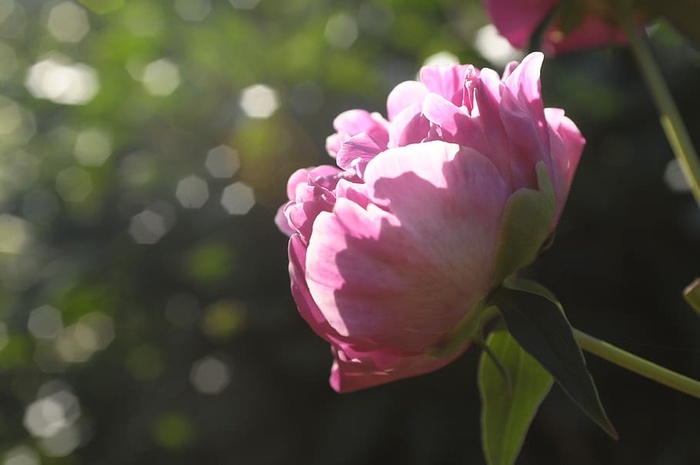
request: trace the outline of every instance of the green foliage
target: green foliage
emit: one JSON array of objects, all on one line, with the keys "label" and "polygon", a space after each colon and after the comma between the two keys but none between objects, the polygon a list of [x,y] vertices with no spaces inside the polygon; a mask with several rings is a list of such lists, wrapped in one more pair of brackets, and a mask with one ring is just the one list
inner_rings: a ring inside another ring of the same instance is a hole
[{"label": "green foliage", "polygon": [[572,330],[558,302],[551,300],[551,293],[538,291],[536,286],[526,281],[522,285],[517,281],[511,281],[493,294],[492,303],[500,309],[509,332],[517,342],[549,372],[568,396],[594,421],[610,436],[617,439],[617,434],[602,405],[596,388],[592,378],[586,367],[585,359],[573,336]]},{"label": "green foliage", "polygon": [[698,18],[700,18],[700,3],[691,1],[681,0],[638,0],[634,3],[641,7],[645,13],[653,15],[659,15],[670,22],[677,30],[687,38],[693,41],[696,46],[700,45],[700,31],[697,26]]},{"label": "green foliage", "polygon": [[552,378],[543,367],[517,344],[508,332],[502,330],[493,332],[485,343],[489,352],[483,351],[480,360],[478,377],[482,403],[482,440],[484,453],[489,465],[509,465],[515,462],[531,423],[541,403],[551,388]]}]

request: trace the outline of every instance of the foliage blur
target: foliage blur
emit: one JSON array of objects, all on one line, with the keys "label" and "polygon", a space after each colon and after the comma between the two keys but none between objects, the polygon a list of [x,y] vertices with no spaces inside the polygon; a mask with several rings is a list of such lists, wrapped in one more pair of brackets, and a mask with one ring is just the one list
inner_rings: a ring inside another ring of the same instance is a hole
[{"label": "foliage blur", "polygon": [[[299,318],[288,291],[286,240],[271,220],[285,198],[285,180],[296,168],[331,162],[322,148],[335,114],[360,107],[380,111],[388,91],[401,80],[412,79],[422,63],[456,55],[461,61],[498,68],[517,56],[496,39],[478,0],[82,0],[0,0],[0,455],[0,465],[77,464],[448,464],[483,463],[478,437],[479,403],[475,385],[476,348],[440,372],[349,395],[336,395],[326,383],[331,360],[327,346]],[[574,325],[681,372],[700,378],[700,321],[684,303],[680,291],[697,274],[700,255],[700,216],[679,175],[631,57],[623,47],[582,53],[547,61],[543,81],[546,103],[565,108],[586,135],[588,144],[555,245],[529,272],[560,296]],[[698,402],[589,357],[589,364],[621,440],[613,444],[554,388],[535,422],[519,463],[616,464],[700,464]],[[700,54],[662,24],[655,33],[655,43],[696,142],[700,146]]]}]

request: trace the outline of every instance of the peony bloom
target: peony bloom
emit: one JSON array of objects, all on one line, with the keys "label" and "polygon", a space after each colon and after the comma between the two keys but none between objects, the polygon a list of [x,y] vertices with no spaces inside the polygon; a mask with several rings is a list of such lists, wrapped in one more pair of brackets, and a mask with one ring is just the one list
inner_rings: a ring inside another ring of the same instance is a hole
[{"label": "peony bloom", "polygon": [[330,382],[335,391],[346,392],[436,370],[460,355],[469,346],[469,328],[484,307],[485,298],[503,279],[531,262],[558,222],[585,141],[575,126],[560,109],[544,108],[541,97],[539,75],[543,54],[533,52],[521,64],[511,63],[501,79],[495,71],[466,66],[424,67],[419,80],[401,83],[388,95],[387,118],[360,110],[343,113],[333,122],[337,133],[327,139],[327,147],[340,168],[325,166],[299,170],[290,177],[287,191],[290,201],[280,208],[276,220],[281,230],[290,235],[289,252],[292,293],[302,316],[320,336],[331,344],[334,360]]},{"label": "peony bloom", "polygon": [[[544,33],[542,43],[543,51],[559,53],[597,47],[609,44],[618,44],[627,42],[623,31],[614,24],[614,10],[616,3],[602,1],[588,2],[584,1],[573,5],[570,10],[559,12],[550,26]],[[562,0],[485,0],[485,5],[494,24],[501,34],[516,48],[526,49],[534,32],[546,19],[549,14],[562,3]],[[573,15],[575,27],[564,33],[561,28],[561,14],[567,15],[566,22],[570,24]],[[577,8],[589,8],[583,11]]]}]

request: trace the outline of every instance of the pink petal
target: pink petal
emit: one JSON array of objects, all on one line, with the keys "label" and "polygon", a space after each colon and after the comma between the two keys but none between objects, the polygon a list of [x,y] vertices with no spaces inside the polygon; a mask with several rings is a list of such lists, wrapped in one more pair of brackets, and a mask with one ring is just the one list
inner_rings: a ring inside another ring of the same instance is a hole
[{"label": "pink petal", "polygon": [[300,235],[306,243],[311,239],[313,225],[315,220],[320,213],[326,211],[330,211],[333,207],[334,199],[322,198],[317,200],[291,204],[286,207],[284,213],[292,230]]},{"label": "pink petal", "polygon": [[342,113],[335,118],[333,125],[337,133],[328,137],[326,141],[326,148],[329,154],[334,157],[340,149],[343,142],[349,138],[364,132],[371,133],[374,138],[382,140],[381,133],[386,134],[386,120],[377,113],[370,113],[364,110],[355,109],[347,111]]},{"label": "pink petal", "polygon": [[349,181],[345,179],[340,179],[336,187],[336,198],[345,198],[360,206],[365,210],[371,201],[367,196],[366,189],[366,185]]},{"label": "pink petal", "polygon": [[516,68],[513,69],[504,81],[506,88],[510,90],[511,94],[520,100],[522,104],[529,104],[533,106],[533,112],[535,112],[540,108],[544,108],[541,97],[540,84],[540,70],[545,56],[540,52],[534,52],[527,55]]},{"label": "pink petal", "polygon": [[337,131],[353,135],[364,132],[375,125],[377,121],[373,118],[372,114],[364,110],[356,109],[346,111],[338,115],[333,122],[333,126]]},{"label": "pink petal", "polygon": [[297,186],[303,183],[307,183],[309,175],[309,169],[299,169],[292,174],[289,179],[287,185],[287,195],[290,200],[295,200],[296,194]]},{"label": "pink petal", "polygon": [[501,93],[504,85],[501,78],[496,71],[488,68],[483,68],[478,75],[478,84],[475,90],[476,94],[475,99],[477,105],[481,101],[483,106],[485,100],[492,103],[490,104],[498,104],[501,99]]},{"label": "pink petal", "polygon": [[[456,119],[461,118],[466,118],[467,116],[460,107],[458,107],[443,97],[434,93],[430,93],[425,99],[423,103],[422,110],[423,115],[432,123],[438,126],[442,129],[441,133],[444,137],[445,133],[453,137],[457,132],[458,127]],[[447,141],[449,139],[442,139]]]},{"label": "pink petal", "polygon": [[469,65],[446,65],[442,66],[427,66],[422,68],[420,72],[420,79],[430,92],[436,93],[456,105],[462,105],[464,97],[464,85],[467,72],[470,67]]},{"label": "pink petal", "polygon": [[307,277],[310,291],[331,326],[341,335],[366,339],[382,346],[418,352],[435,343],[457,323],[490,289],[490,279],[502,209],[508,195],[508,188],[493,165],[480,154],[441,142],[427,142],[385,152],[370,162],[365,173],[369,196],[387,211],[370,204],[366,210],[344,199],[338,200],[332,213],[320,213],[314,225],[314,239],[309,246],[307,258]]},{"label": "pink petal", "polygon": [[418,104],[424,99],[428,92],[427,88],[422,83],[415,81],[406,81],[399,84],[392,90],[387,99],[387,113],[389,121],[392,121],[396,115],[397,115],[407,107],[411,105]]},{"label": "pink petal", "polygon": [[550,129],[550,149],[553,166],[552,180],[557,198],[554,224],[556,224],[567,199],[575,171],[579,161],[585,144],[585,140],[573,122],[565,116],[563,110],[554,108],[546,108],[545,113]]},{"label": "pink petal", "polygon": [[516,48],[522,49],[526,48],[534,31],[543,20],[550,10],[557,4],[558,0],[484,0],[486,8],[494,24],[500,33]]},{"label": "pink petal", "polygon": [[306,282],[305,271],[306,263],[306,246],[298,235],[293,235],[290,239],[288,248],[289,258],[289,272],[291,280],[291,292],[298,307],[299,313],[317,334],[327,340],[329,339],[329,334],[333,335],[337,334],[326,321],[322,313],[314,301],[309,292]]},{"label": "pink petal", "polygon": [[277,226],[285,235],[290,236],[295,232],[294,228],[291,226],[289,221],[284,211],[294,202],[289,202],[279,207],[275,216],[274,221]]},{"label": "pink petal", "polygon": [[393,118],[389,128],[389,136],[388,147],[393,148],[421,142],[427,137],[430,127],[428,120],[421,113],[423,103],[419,102],[411,105],[405,108]]},{"label": "pink petal", "polygon": [[575,29],[562,38],[560,32],[556,31],[552,28],[549,32],[546,37],[545,45],[549,46],[551,50],[557,53],[561,53],[603,46],[609,44],[623,44],[627,42],[626,34],[621,29],[611,25],[600,19],[590,16],[583,19],[580,25]]},{"label": "pink petal", "polygon": [[542,161],[546,164],[548,169],[552,173],[552,162],[549,150],[549,134],[539,87],[539,71],[543,57],[542,53],[536,52],[527,56],[519,66],[515,68],[505,81],[505,87],[501,95],[501,118],[506,135],[511,147],[510,153],[511,163],[511,184],[514,189],[525,187],[532,188],[537,188],[535,166],[537,162]]},{"label": "pink petal", "polygon": [[325,145],[327,153],[332,157],[335,158],[337,153],[339,150],[343,142],[347,137],[346,135],[338,133],[334,133],[326,138],[326,142]]},{"label": "pink petal", "polygon": [[[483,69],[478,80],[474,85],[474,115],[481,133],[479,137],[474,137],[473,141],[463,140],[467,137],[460,138],[460,143],[471,147],[484,154],[492,161],[508,184],[511,185],[511,159],[513,155],[510,149],[509,139],[503,124],[501,113],[501,91],[505,88],[496,72],[489,69]],[[466,132],[460,128],[459,134],[468,136],[471,131]]]},{"label": "pink petal", "polygon": [[359,160],[363,162],[363,166],[381,152],[386,149],[386,143],[383,144],[366,133],[362,133],[345,141],[341,147],[337,154],[337,162],[340,167],[346,170],[350,170],[354,167],[353,162]]},{"label": "pink petal", "polygon": [[289,235],[296,232],[302,235],[305,241],[309,240],[311,234],[313,221],[321,211],[330,211],[335,201],[334,190],[342,171],[335,167],[326,165],[298,170],[290,177],[287,188],[290,201],[279,210],[275,220],[279,228],[285,233]]},{"label": "pink petal", "polygon": [[[434,371],[445,366],[457,358],[467,349],[468,345],[466,345],[456,353],[448,357],[438,358],[423,354],[412,355],[400,354],[388,354],[381,352],[362,354],[355,353],[353,359],[344,353],[342,349],[334,348],[334,355],[335,361],[331,370],[330,383],[334,390],[341,393],[351,392],[405,378],[419,375]],[[381,366],[376,363],[377,359],[381,359]]]}]

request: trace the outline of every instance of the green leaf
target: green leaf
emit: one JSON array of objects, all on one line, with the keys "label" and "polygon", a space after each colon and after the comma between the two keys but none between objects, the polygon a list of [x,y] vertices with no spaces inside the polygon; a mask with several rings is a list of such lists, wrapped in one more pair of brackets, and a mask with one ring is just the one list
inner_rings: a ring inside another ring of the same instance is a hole
[{"label": "green leaf", "polygon": [[[509,465],[514,463],[521,448],[530,425],[540,405],[552,386],[552,378],[544,368],[520,347],[507,331],[496,331],[491,334],[486,343],[491,353],[482,352],[479,367],[479,386],[482,402],[482,441],[485,457],[489,465]],[[499,364],[495,362],[491,357],[497,357]],[[502,371],[507,373],[507,379]]]},{"label": "green leaf", "polygon": [[592,378],[587,369],[584,357],[574,338],[571,327],[563,312],[561,306],[548,291],[544,292],[540,286],[527,281],[511,281],[494,293],[492,303],[500,309],[509,331],[515,340],[550,373],[568,396],[595,422],[610,436],[617,440],[617,434],[606,414]]},{"label": "green leaf", "polygon": [[674,27],[680,33],[697,45],[700,45],[700,29],[697,25],[700,14],[700,2],[696,1],[680,0],[638,0],[640,8],[645,8],[650,17],[657,15],[665,17]]}]

